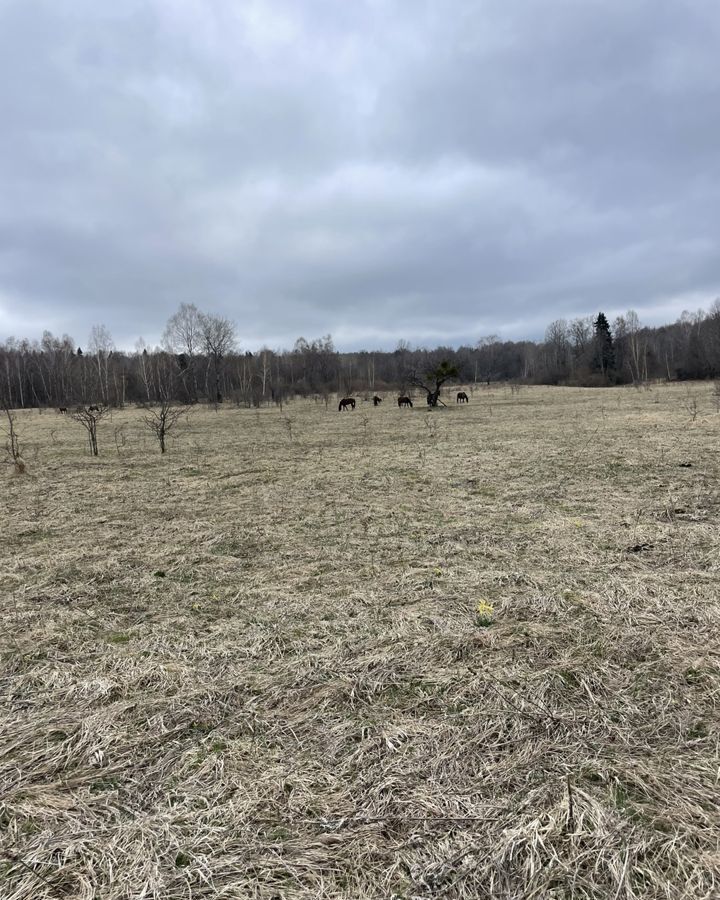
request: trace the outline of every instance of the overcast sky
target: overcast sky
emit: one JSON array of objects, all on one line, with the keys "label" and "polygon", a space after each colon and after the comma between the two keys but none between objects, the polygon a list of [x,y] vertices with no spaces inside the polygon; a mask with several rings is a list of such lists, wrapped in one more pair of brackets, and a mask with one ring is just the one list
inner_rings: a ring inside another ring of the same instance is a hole
[{"label": "overcast sky", "polygon": [[550,320],[605,311],[609,317],[633,307],[645,324],[675,320],[684,308],[707,307],[720,292],[720,4],[705,0],[124,0],[0,0],[0,338],[68,333],[83,345],[94,322],[106,324],[119,347],[132,347],[139,335],[153,345],[181,301],[235,320],[243,349],[286,346],[330,332],[342,348],[469,342],[493,332],[509,339],[540,337]]}]

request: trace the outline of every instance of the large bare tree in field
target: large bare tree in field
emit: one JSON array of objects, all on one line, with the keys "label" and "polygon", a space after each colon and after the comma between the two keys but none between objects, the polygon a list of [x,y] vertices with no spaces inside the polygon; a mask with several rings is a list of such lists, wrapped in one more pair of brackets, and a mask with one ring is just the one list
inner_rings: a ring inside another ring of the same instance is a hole
[{"label": "large bare tree in field", "polygon": [[202,315],[195,305],[182,303],[175,314],[168,321],[162,339],[163,349],[177,357],[181,376],[189,399],[196,401],[198,389],[197,378],[197,355],[203,351],[203,329],[201,321]]},{"label": "large bare tree in field", "polygon": [[184,353],[193,358],[202,349],[202,329],[200,321],[201,314],[195,305],[182,303],[175,314],[168,321],[162,339],[163,348],[167,351],[173,353]]},{"label": "large bare tree in field", "polygon": [[428,406],[435,407],[438,405],[440,393],[443,384],[449,380],[458,377],[459,372],[457,367],[444,359],[439,365],[425,373],[424,375],[420,375],[414,372],[409,375],[409,383],[426,391]]},{"label": "large bare tree in field", "polygon": [[200,313],[200,319],[203,348],[208,360],[212,365],[214,381],[214,400],[215,404],[222,402],[223,398],[221,390],[221,365],[224,358],[234,349],[236,341],[234,326],[227,318]]}]

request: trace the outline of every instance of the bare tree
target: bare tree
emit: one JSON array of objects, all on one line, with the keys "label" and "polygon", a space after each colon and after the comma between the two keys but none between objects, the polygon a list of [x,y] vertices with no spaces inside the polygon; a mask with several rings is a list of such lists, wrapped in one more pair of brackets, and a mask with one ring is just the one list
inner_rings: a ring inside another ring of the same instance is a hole
[{"label": "bare tree", "polygon": [[166,437],[179,420],[186,410],[182,407],[174,405],[169,399],[164,398],[158,407],[145,407],[146,413],[143,420],[145,424],[155,435],[159,443],[161,454],[166,453]]},{"label": "bare tree", "polygon": [[15,427],[15,423],[16,419],[15,415],[7,405],[3,405],[2,409],[7,419],[8,423],[6,434],[7,439],[5,448],[7,461],[12,463],[17,474],[25,474],[25,463],[22,457],[19,441]]},{"label": "bare tree", "polygon": [[261,360],[261,366],[260,375],[262,386],[262,395],[263,399],[266,397],[268,377],[271,373],[271,357],[272,351],[268,350],[265,346],[260,352]]},{"label": "bare tree", "polygon": [[480,372],[483,380],[489,385],[494,373],[497,351],[500,345],[498,335],[492,334],[480,338],[476,345],[478,352],[475,362],[475,369],[474,380],[476,384],[478,380],[478,367],[480,367]]},{"label": "bare tree", "polygon": [[433,369],[427,372],[424,376],[420,376],[415,373],[411,373],[408,378],[409,383],[426,391],[427,395],[427,404],[431,407],[436,407],[439,401],[439,397],[442,385],[447,381],[458,376],[459,372],[456,366],[451,364],[446,360],[444,360]]},{"label": "bare tree", "polygon": [[569,324],[569,337],[576,355],[579,356],[583,354],[591,343],[593,334],[591,317],[586,316],[573,319]]},{"label": "bare tree", "polygon": [[111,335],[107,328],[102,324],[92,326],[89,342],[89,348],[95,357],[98,373],[99,386],[103,402],[107,405],[109,401],[109,358],[115,346]]},{"label": "bare tree", "polygon": [[162,337],[162,346],[168,353],[184,353],[193,358],[202,349],[202,337],[201,314],[195,305],[182,303],[178,310],[168,321]]},{"label": "bare tree", "polygon": [[82,425],[87,430],[92,456],[98,456],[97,431],[97,425],[100,420],[105,417],[108,411],[108,407],[94,407],[92,411],[88,408],[78,407],[76,411],[71,414],[71,418]]},{"label": "bare tree", "polygon": [[163,400],[170,400],[177,397],[177,382],[178,370],[174,360],[170,353],[162,352],[157,352],[154,357],[151,376],[155,388],[154,393],[154,397]]},{"label": "bare tree", "polygon": [[544,343],[546,359],[546,368],[551,381],[556,382],[562,378],[568,369],[570,342],[569,338],[570,334],[567,321],[563,319],[558,319],[551,323],[546,330]]},{"label": "bare tree", "polygon": [[141,336],[135,344],[136,356],[140,377],[142,383],[146,394],[147,400],[150,401],[151,397],[152,369],[150,363],[150,357],[147,345]]},{"label": "bare tree", "polygon": [[647,381],[647,366],[646,349],[640,335],[641,328],[638,314],[633,310],[629,310],[625,317],[625,322],[630,352],[630,366],[633,383],[637,383]]},{"label": "bare tree", "polygon": [[369,391],[375,393],[375,358],[373,354],[370,354],[367,358],[367,382]]},{"label": "bare tree", "polygon": [[200,320],[203,349],[212,363],[214,378],[214,400],[215,404],[222,402],[222,393],[220,388],[221,372],[221,364],[226,355],[234,349],[236,341],[234,326],[227,318],[200,313]]},{"label": "bare tree", "polygon": [[589,368],[590,355],[592,347],[593,329],[591,317],[577,317],[570,322],[568,328],[568,336],[571,346],[570,361],[572,372],[576,373],[579,368]]},{"label": "bare tree", "polygon": [[182,303],[178,310],[168,321],[162,337],[162,346],[165,351],[176,356],[188,396],[193,400],[197,401],[197,364],[196,357],[203,347],[203,332],[201,320],[202,315],[195,305]]}]

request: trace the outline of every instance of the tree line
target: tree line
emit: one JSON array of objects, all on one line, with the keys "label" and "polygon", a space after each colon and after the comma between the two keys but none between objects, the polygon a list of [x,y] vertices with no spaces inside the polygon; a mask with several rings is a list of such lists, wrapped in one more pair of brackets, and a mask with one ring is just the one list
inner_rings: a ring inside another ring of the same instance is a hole
[{"label": "tree line", "polygon": [[645,328],[632,310],[610,322],[603,313],[568,321],[561,318],[549,324],[543,341],[504,341],[491,334],[463,347],[414,348],[402,340],[393,351],[337,352],[330,335],[309,341],[301,337],[290,350],[274,350],[264,347],[254,352],[239,350],[236,328],[228,319],[207,313],[184,303],[168,321],[160,346],[151,349],[140,339],[132,353],[118,350],[104,325],[93,326],[85,350],[66,334],[59,338],[46,331],[40,341],[10,338],[0,345],[0,405],[11,408],[79,406],[98,402],[106,406],[167,403],[229,402],[256,407],[269,402],[281,404],[290,397],[406,390],[443,365],[457,373],[457,379],[466,383],[490,383],[496,381],[558,385],[597,386],[645,382],[657,378],[673,380],[714,378],[720,376],[720,299],[707,310],[683,314],[674,324]]}]

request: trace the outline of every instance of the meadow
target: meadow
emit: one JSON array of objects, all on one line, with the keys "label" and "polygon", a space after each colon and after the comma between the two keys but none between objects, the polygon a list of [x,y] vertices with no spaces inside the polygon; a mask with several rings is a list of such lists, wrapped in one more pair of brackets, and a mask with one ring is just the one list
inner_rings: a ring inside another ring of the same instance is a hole
[{"label": "meadow", "polygon": [[390,394],[380,408],[359,399],[356,412],[338,414],[336,403],[297,399],[282,408],[193,408],[178,423],[163,457],[137,409],[118,410],[98,426],[99,457],[90,457],[83,428],[53,411],[16,413],[27,472],[0,469],[0,894],[3,900],[254,898],[259,900],[413,898],[712,898],[720,896],[720,412],[712,384],[695,383],[607,389],[471,387],[469,405],[399,410]]}]

